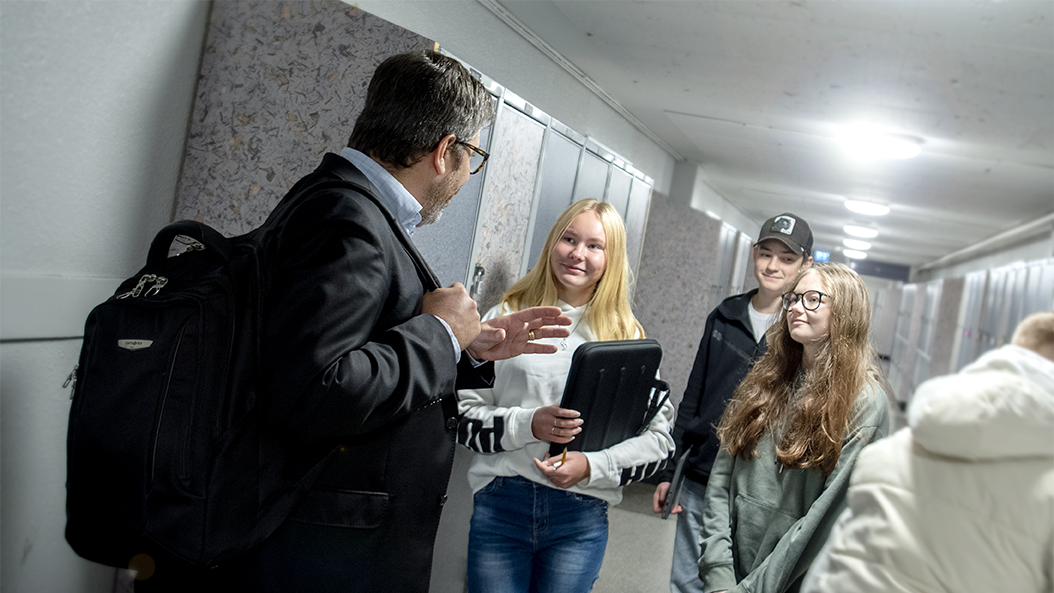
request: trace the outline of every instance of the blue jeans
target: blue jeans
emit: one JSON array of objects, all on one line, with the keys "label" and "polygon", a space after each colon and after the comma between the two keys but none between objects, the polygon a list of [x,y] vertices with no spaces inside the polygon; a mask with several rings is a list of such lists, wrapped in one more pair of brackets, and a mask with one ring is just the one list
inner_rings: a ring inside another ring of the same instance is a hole
[{"label": "blue jeans", "polygon": [[672,593],[704,593],[703,583],[699,576],[699,561],[701,554],[701,546],[699,542],[699,536],[703,520],[703,504],[705,499],[706,485],[686,478],[682,487],[678,501],[684,510],[677,516],[677,520],[670,589]]},{"label": "blue jeans", "polygon": [[467,580],[469,593],[589,593],[598,577],[606,547],[608,530],[607,503],[601,499],[541,485],[521,477],[497,477],[475,494],[469,539]]}]

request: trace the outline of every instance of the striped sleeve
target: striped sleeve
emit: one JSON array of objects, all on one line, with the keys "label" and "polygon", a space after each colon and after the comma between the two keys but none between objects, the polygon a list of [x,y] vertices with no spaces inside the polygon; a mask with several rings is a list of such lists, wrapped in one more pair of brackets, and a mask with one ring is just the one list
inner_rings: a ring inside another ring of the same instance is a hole
[{"label": "striped sleeve", "polygon": [[674,409],[673,405],[668,399],[653,419],[644,433],[600,451],[586,453],[590,466],[590,474],[589,487],[609,487],[624,486],[647,478],[663,470],[676,453],[671,431],[673,425]]}]

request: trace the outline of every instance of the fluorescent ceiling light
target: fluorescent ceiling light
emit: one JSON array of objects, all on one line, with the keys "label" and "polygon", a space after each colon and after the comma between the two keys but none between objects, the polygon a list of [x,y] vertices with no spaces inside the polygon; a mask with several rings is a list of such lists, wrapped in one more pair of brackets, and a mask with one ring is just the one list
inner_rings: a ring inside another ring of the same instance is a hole
[{"label": "fluorescent ceiling light", "polygon": [[871,202],[852,200],[846,200],[844,204],[847,209],[860,214],[875,216],[881,216],[886,214],[891,210],[888,206]]},{"label": "fluorescent ceiling light", "polygon": [[838,138],[844,149],[854,157],[865,160],[913,158],[920,153],[919,141],[905,136],[885,133],[873,124],[859,123],[843,127]]},{"label": "fluorescent ceiling light", "polygon": [[867,257],[867,253],[860,251],[850,249],[846,249],[841,252],[847,257],[853,259],[864,259]]},{"label": "fluorescent ceiling light", "polygon": [[878,234],[877,230],[865,227],[850,225],[845,225],[843,228],[844,232],[852,236],[866,239],[875,238]]},{"label": "fluorescent ceiling light", "polygon": [[865,241],[853,239],[843,239],[843,245],[846,247],[857,250],[866,250],[871,247],[871,243]]}]

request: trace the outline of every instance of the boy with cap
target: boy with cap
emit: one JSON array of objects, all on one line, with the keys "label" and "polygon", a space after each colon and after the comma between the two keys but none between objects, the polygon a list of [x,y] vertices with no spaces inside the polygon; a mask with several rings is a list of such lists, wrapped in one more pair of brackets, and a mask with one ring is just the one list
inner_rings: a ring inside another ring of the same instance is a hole
[{"label": "boy with cap", "polygon": [[[781,297],[803,269],[812,265],[813,236],[807,222],[792,213],[783,213],[769,219],[763,224],[757,242],[753,245],[754,275],[759,285],[756,289],[725,299],[708,317],[685,393],[679,407],[673,434],[679,455],[688,455],[683,467],[684,480],[674,513],[679,513],[671,575],[671,593],[704,592],[703,584],[698,575],[698,562],[701,551],[698,538],[708,477],[720,445],[714,429],[735,389],[755,362],[766,350],[765,332],[779,317]],[[661,512],[671,487],[672,469],[668,469],[653,496],[654,512]]]}]

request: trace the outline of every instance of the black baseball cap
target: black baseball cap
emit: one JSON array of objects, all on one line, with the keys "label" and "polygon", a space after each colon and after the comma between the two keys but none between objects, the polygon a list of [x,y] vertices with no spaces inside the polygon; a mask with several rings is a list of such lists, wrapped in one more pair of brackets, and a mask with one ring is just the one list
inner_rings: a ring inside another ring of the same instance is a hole
[{"label": "black baseball cap", "polygon": [[793,250],[801,252],[806,258],[811,255],[813,244],[813,235],[807,222],[796,215],[789,213],[784,213],[766,220],[761,229],[756,245],[767,239],[778,239]]}]

